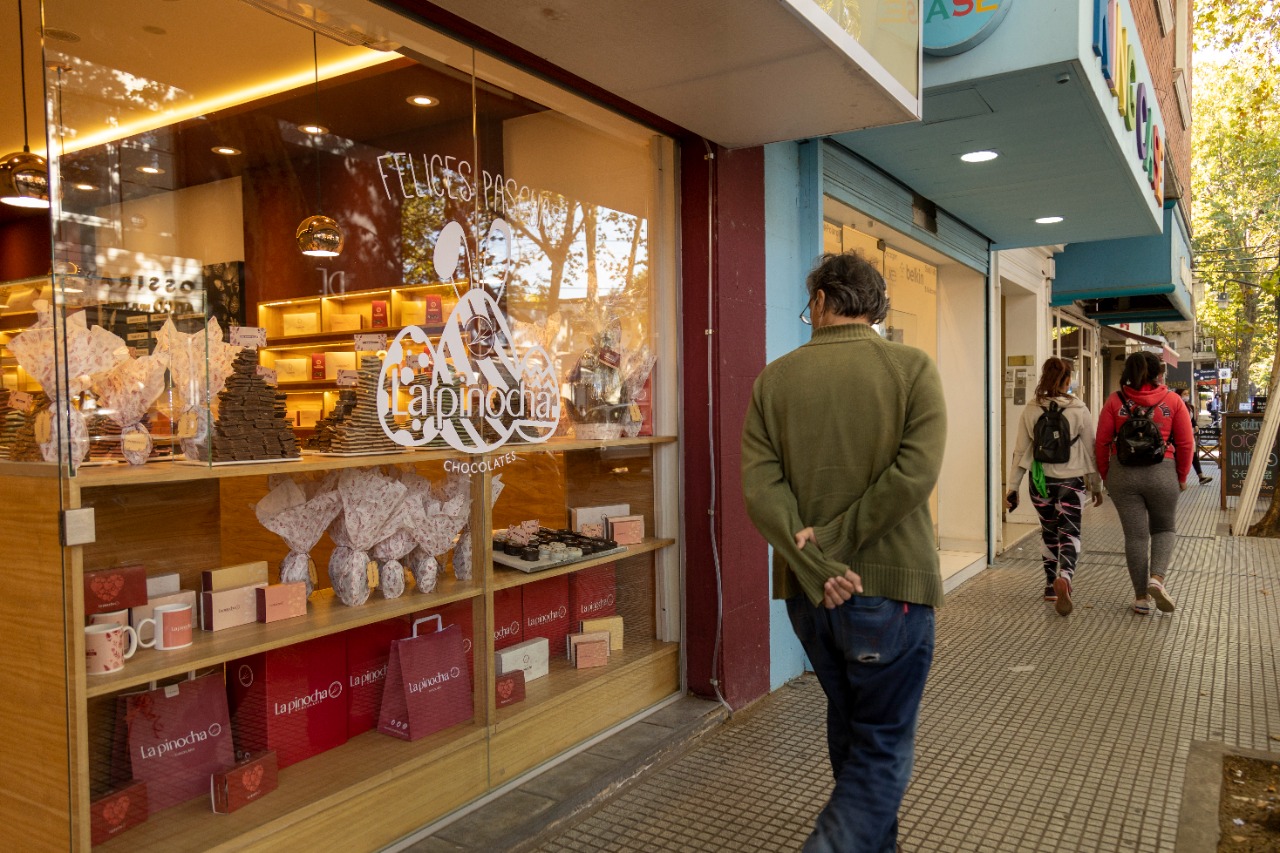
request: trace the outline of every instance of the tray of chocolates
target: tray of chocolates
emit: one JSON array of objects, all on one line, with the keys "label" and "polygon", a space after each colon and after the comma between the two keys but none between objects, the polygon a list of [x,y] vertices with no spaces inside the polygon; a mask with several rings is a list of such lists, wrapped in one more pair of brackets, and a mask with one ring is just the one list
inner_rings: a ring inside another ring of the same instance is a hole
[{"label": "tray of chocolates", "polygon": [[584,560],[623,553],[628,549],[612,540],[589,536],[564,529],[532,528],[526,523],[509,528],[506,532],[495,531],[493,541],[493,559],[495,564],[531,573]]}]

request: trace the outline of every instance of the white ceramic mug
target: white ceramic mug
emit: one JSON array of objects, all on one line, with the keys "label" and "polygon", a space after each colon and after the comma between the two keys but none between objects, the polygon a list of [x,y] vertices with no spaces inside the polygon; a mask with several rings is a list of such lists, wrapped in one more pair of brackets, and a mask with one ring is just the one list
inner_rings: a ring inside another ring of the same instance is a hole
[{"label": "white ceramic mug", "polygon": [[136,631],[128,625],[108,624],[92,624],[85,627],[85,641],[86,673],[92,675],[107,674],[123,670],[125,660],[133,656],[137,648],[138,642]]},{"label": "white ceramic mug", "polygon": [[124,626],[129,626],[129,610],[120,610],[93,614],[89,618],[90,624],[112,624]]},{"label": "white ceramic mug", "polygon": [[156,606],[153,610],[153,614],[151,618],[141,620],[137,626],[139,630],[149,623],[154,627],[154,635],[149,641],[140,641],[140,645],[146,648],[155,648],[161,650],[173,650],[187,647],[192,644],[193,627],[191,605],[186,603],[173,603]]}]

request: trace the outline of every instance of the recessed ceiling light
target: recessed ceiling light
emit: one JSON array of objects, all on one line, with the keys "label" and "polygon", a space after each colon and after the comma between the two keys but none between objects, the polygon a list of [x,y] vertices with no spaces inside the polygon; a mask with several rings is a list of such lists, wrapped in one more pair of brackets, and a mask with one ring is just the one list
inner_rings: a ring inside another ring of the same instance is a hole
[{"label": "recessed ceiling light", "polygon": [[407,102],[415,106],[426,107],[434,106],[439,103],[438,99],[424,95],[416,95],[406,98]]},{"label": "recessed ceiling light", "polygon": [[238,149],[228,146],[214,146],[211,150],[215,153],[227,156],[232,156],[241,154],[242,152]]},{"label": "recessed ceiling light", "polygon": [[1060,216],[1047,216],[1038,218],[1034,221],[1038,224],[1055,224],[1064,221],[1064,217]]},{"label": "recessed ceiling light", "polygon": [[88,192],[95,191],[99,188],[95,185],[87,183],[79,183],[72,185],[75,189]]},{"label": "recessed ceiling light", "polygon": [[305,124],[303,125],[299,125],[299,130],[305,133],[315,135],[324,134],[328,132],[328,128],[315,124]]},{"label": "recessed ceiling light", "polygon": [[960,159],[965,162],[972,163],[978,163],[985,162],[996,159],[999,155],[998,151],[990,150],[978,150],[961,155]]},{"label": "recessed ceiling light", "polygon": [[150,175],[157,175],[165,173],[163,169],[155,166],[145,165],[136,167],[136,171]]}]

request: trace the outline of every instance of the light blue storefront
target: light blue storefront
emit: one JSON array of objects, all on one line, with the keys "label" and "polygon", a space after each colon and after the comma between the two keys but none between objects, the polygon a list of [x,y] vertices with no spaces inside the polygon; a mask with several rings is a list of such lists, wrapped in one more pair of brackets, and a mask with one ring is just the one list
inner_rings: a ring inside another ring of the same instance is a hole
[{"label": "light blue storefront", "polygon": [[[824,247],[824,223],[830,228],[834,208],[857,211],[856,228],[936,269],[938,277],[937,357],[947,387],[963,389],[948,397],[949,422],[964,435],[963,448],[949,445],[935,513],[942,554],[983,552],[985,566],[1001,513],[997,496],[1002,458],[999,257],[1004,250],[1070,244],[1056,259],[1073,276],[1090,280],[1116,250],[1133,261],[1138,253],[1159,268],[1157,244],[1163,245],[1163,281],[1180,316],[1186,316],[1179,288],[1178,244],[1186,248],[1185,223],[1163,201],[1162,116],[1154,96],[1155,83],[1133,30],[1111,31],[1116,15],[1126,28],[1133,15],[1127,0],[1076,0],[1064,3],[994,0],[977,4],[942,0],[921,3],[927,56],[923,56],[923,121],[765,147],[767,356],[772,361],[808,340],[809,331],[797,318],[805,303],[804,276]],[[771,612],[771,683],[775,688],[801,671],[805,662],[780,602]],[[1138,287],[1137,280],[1112,276],[1107,298]],[[1054,283],[1052,304],[1070,304],[1082,299]],[[960,156],[984,149],[998,154],[987,162],[965,163]],[[1117,53],[1132,60],[1120,74]],[[1048,323],[1033,332],[1048,341]],[[1105,247],[1112,242],[1131,244],[1118,250]],[[972,19],[954,13],[973,9]]]}]

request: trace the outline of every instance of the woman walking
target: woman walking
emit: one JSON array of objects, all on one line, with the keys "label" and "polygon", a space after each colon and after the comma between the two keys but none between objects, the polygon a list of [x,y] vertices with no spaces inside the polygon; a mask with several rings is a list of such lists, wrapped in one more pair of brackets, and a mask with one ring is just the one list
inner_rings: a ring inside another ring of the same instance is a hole
[{"label": "woman walking", "polygon": [[1153,605],[1163,612],[1173,612],[1176,607],[1165,585],[1174,544],[1176,508],[1179,492],[1186,489],[1194,447],[1189,414],[1179,395],[1163,385],[1164,363],[1151,352],[1138,352],[1127,357],[1120,382],[1121,388],[1109,398],[1100,415],[1095,447],[1098,470],[1105,482],[1123,528],[1127,564],[1135,594],[1133,612],[1148,616]]},{"label": "woman walking", "polygon": [[1064,617],[1073,611],[1072,580],[1080,549],[1081,518],[1085,490],[1090,492],[1094,506],[1102,504],[1101,484],[1093,455],[1094,431],[1093,419],[1084,403],[1069,393],[1073,366],[1070,360],[1052,357],[1044,362],[1034,398],[1023,410],[1017,431],[1005,505],[1010,510],[1016,508],[1021,480],[1028,470],[1032,471],[1031,500],[1040,518],[1045,579],[1044,599],[1055,602],[1055,610]]}]

